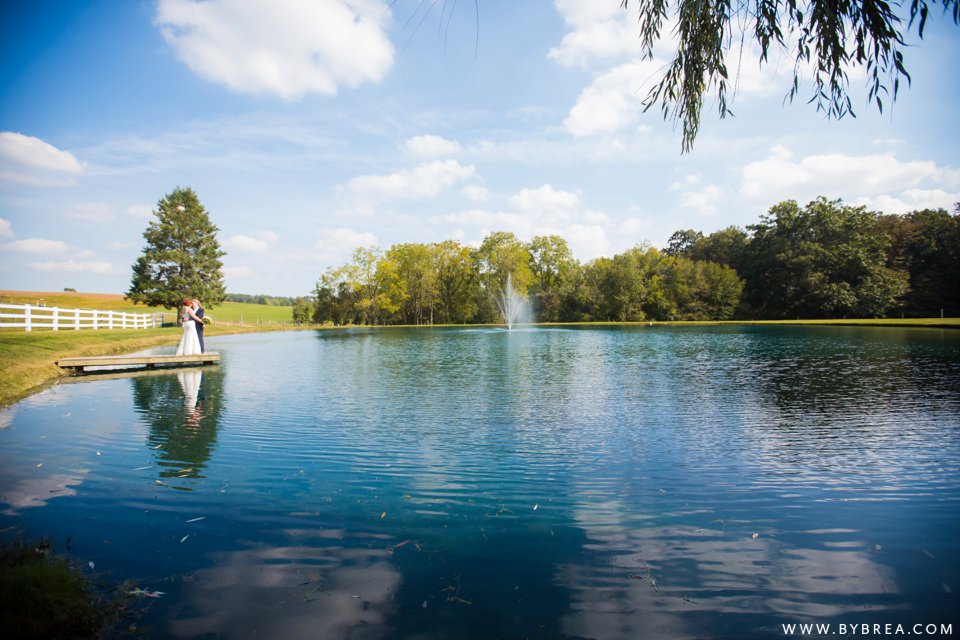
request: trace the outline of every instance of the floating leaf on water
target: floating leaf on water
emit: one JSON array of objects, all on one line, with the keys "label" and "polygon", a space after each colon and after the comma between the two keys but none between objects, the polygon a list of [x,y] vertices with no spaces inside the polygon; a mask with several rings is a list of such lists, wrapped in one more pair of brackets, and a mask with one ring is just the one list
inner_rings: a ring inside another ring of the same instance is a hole
[{"label": "floating leaf on water", "polygon": [[180,541],[180,543],[182,543],[186,541],[190,536],[190,534],[186,534]]},{"label": "floating leaf on water", "polygon": [[407,545],[410,543],[410,539],[406,539],[396,545],[393,546],[388,548],[389,552],[392,553],[397,549],[398,549]]},{"label": "floating leaf on water", "polygon": [[422,608],[425,609],[428,607],[428,604],[426,600],[424,600],[422,604]]},{"label": "floating leaf on water", "polygon": [[102,453],[100,451],[96,451],[96,455],[98,456],[102,456]]},{"label": "floating leaf on water", "polygon": [[942,586],[945,593],[950,594],[952,594],[952,590],[950,586],[946,583],[942,581]]},{"label": "floating leaf on water", "polygon": [[198,517],[186,521],[186,523],[191,523],[203,520],[206,517]]},{"label": "floating leaf on water", "polygon": [[533,508],[534,511],[538,510],[539,505],[538,503],[534,505]]},{"label": "floating leaf on water", "polygon": [[94,570],[95,569],[95,565],[93,561],[89,561],[88,564],[89,568],[92,570]]},{"label": "floating leaf on water", "polygon": [[38,469],[42,467],[43,465],[43,463],[40,463],[36,465],[36,469],[37,467]]},{"label": "floating leaf on water", "polygon": [[380,518],[383,519],[386,517],[387,513],[385,511],[380,514]]},{"label": "floating leaf on water", "polygon": [[934,554],[925,549],[923,549],[922,552],[930,558],[932,559],[936,559],[935,558]]},{"label": "floating leaf on water", "polygon": [[875,551],[879,553],[880,552],[882,551],[882,545],[878,544],[875,544]]},{"label": "floating leaf on water", "polygon": [[759,533],[754,532],[751,536],[752,539],[756,539],[759,537]]}]

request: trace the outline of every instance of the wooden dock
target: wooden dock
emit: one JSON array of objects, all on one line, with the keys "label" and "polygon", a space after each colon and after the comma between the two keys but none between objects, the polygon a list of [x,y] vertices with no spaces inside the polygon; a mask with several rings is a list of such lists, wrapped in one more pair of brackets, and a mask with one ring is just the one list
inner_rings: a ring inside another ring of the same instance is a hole
[{"label": "wooden dock", "polygon": [[[197,355],[155,355],[121,356],[69,357],[55,361],[59,367],[76,371],[85,371],[87,367],[145,367],[149,369],[157,367],[178,367],[203,365],[220,362],[220,353],[205,353]],[[111,370],[101,370],[107,372]]]}]

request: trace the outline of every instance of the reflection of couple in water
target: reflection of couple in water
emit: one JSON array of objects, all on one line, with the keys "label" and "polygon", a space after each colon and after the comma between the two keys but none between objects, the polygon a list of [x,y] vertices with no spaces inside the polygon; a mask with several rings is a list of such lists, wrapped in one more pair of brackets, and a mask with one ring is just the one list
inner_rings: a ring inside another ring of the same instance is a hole
[{"label": "reflection of couple in water", "polygon": [[183,333],[175,355],[198,355],[204,353],[203,331],[204,321],[204,310],[197,299],[185,299],[181,308],[180,317],[183,329]]},{"label": "reflection of couple in water", "polygon": [[187,425],[194,428],[199,427],[200,418],[202,417],[202,402],[198,402],[200,389],[202,381],[202,372],[195,369],[178,371],[176,375],[184,394],[184,407],[186,411],[187,421]]}]

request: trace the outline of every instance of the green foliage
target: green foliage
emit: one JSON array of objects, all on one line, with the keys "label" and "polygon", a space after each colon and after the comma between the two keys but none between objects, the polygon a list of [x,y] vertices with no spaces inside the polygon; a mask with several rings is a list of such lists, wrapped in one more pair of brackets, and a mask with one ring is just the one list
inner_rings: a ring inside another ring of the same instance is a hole
[{"label": "green foliage", "polygon": [[190,188],[177,188],[158,202],[154,220],[150,222],[144,234],[146,245],[133,267],[133,276],[127,297],[134,302],[174,309],[178,308],[184,298],[199,298],[206,307],[221,304],[225,297],[221,258],[224,254],[216,238],[217,227],[213,225],[197,194]]},{"label": "green foliage", "polygon": [[292,297],[276,296],[261,294],[250,295],[250,294],[225,293],[224,302],[231,302],[246,303],[273,306],[294,306],[296,299]]},{"label": "green foliage", "polygon": [[882,317],[907,290],[907,273],[886,267],[889,237],[881,231],[877,215],[860,207],[847,206],[820,197],[802,209],[792,200],[774,206],[758,225],[750,227],[753,233],[744,273],[748,283],[746,296],[755,316],[769,318]]},{"label": "green foliage", "polygon": [[794,200],[779,203],[747,230],[732,226],[707,235],[692,229],[675,232],[664,252],[643,244],[609,258],[604,256],[581,266],[560,236],[538,236],[524,244],[511,232],[491,232],[475,250],[450,240],[434,244],[400,244],[384,252],[374,247],[357,249],[351,263],[328,269],[316,284],[311,311],[313,322],[385,324],[491,323],[500,321],[495,302],[510,275],[514,288],[531,301],[538,322],[721,320],[735,318],[876,318],[903,310],[938,316],[940,308],[959,315],[960,212],[926,211],[900,216],[884,216],[822,197],[801,208]]},{"label": "green foliage", "polygon": [[52,554],[49,543],[44,540],[34,544],[20,542],[3,543],[0,553],[0,610],[5,636],[21,639],[63,639],[96,638],[106,619],[106,611],[80,571],[70,566],[67,561]]},{"label": "green foliage", "polygon": [[529,289],[534,313],[541,321],[550,322],[560,321],[564,296],[569,295],[574,277],[579,269],[579,265],[565,240],[556,235],[534,237],[528,245],[529,267],[533,280]]},{"label": "green foliage", "polygon": [[903,315],[914,317],[929,317],[938,316],[942,313],[948,316],[960,316],[960,204],[958,204],[953,215],[942,209],[917,211],[900,216],[885,216],[879,221],[891,239],[890,250],[888,254],[888,266],[909,271],[909,290],[903,301]]},{"label": "green foliage", "polygon": [[[640,35],[645,57],[653,57],[653,46],[661,39],[664,24],[674,17],[677,49],[659,82],[647,94],[645,110],[659,103],[664,117],[682,122],[682,149],[688,152],[698,132],[704,92],[715,92],[720,118],[730,114],[728,58],[740,56],[734,47],[751,36],[760,48],[760,65],[785,57],[794,57],[794,79],[787,94],[790,101],[801,92],[800,77],[802,69],[813,68],[811,103],[830,117],[855,116],[849,93],[849,69],[865,67],[869,100],[882,112],[884,99],[896,100],[902,78],[910,81],[903,55],[905,29],[898,14],[900,4],[879,0],[751,0],[737,4],[727,0],[653,0],[636,2]],[[910,26],[916,25],[921,39],[929,12],[928,0],[910,0]],[[942,5],[956,25],[960,20],[960,0],[942,0]],[[631,1],[622,0],[622,6],[628,10]]]},{"label": "green foliage", "polygon": [[294,301],[292,315],[294,324],[300,325],[309,323],[313,313],[313,309],[310,300],[304,297],[297,297]]},{"label": "green foliage", "polygon": [[507,288],[509,275],[515,291],[525,295],[533,281],[534,277],[530,267],[532,257],[527,247],[512,232],[492,232],[486,236],[475,253],[475,260],[478,270],[479,279],[483,292],[478,299],[480,317],[482,322],[499,322],[500,312],[495,301],[501,297]]}]

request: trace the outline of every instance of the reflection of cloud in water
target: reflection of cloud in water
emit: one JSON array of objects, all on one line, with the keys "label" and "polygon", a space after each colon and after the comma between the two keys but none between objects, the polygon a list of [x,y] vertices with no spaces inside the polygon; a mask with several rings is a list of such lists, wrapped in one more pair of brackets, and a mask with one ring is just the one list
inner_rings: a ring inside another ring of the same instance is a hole
[{"label": "reflection of cloud in water", "polygon": [[7,478],[2,478],[2,485],[7,488],[3,489],[2,501],[9,506],[2,512],[6,515],[16,515],[20,510],[45,506],[49,500],[56,498],[75,495],[76,491],[72,487],[82,484],[83,480],[82,476],[74,476],[63,474],[56,474],[52,476],[25,478],[9,482]]},{"label": "reflection of cloud in water", "polygon": [[19,401],[19,405],[26,408],[32,407],[49,406],[54,406],[67,403],[69,399],[67,393],[62,393],[58,386],[54,386],[29,396]]},{"label": "reflection of cloud in water", "polygon": [[718,624],[734,624],[733,628],[757,631],[783,620],[819,620],[867,610],[877,613],[890,610],[891,598],[898,590],[893,570],[876,562],[864,544],[851,541],[857,532],[848,530],[799,532],[811,540],[810,546],[796,547],[767,532],[755,539],[747,532],[714,523],[710,528],[695,528],[685,525],[636,528],[612,524],[616,503],[605,503],[596,514],[597,505],[579,505],[578,517],[590,540],[584,550],[597,561],[558,567],[557,581],[571,592],[571,613],[564,618],[562,630],[573,636],[612,638],[696,638],[716,635]]},{"label": "reflection of cloud in water", "polygon": [[196,637],[208,634],[233,638],[253,637],[297,639],[380,638],[391,637],[384,620],[394,612],[393,598],[402,578],[389,559],[389,551],[383,548],[332,546],[306,546],[309,539],[341,540],[346,534],[341,530],[298,530],[288,532],[296,540],[289,546],[252,548],[213,556],[216,565],[196,571],[184,585],[182,597],[183,610],[171,612],[168,633],[174,637]]}]

